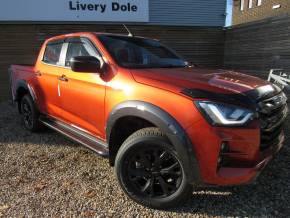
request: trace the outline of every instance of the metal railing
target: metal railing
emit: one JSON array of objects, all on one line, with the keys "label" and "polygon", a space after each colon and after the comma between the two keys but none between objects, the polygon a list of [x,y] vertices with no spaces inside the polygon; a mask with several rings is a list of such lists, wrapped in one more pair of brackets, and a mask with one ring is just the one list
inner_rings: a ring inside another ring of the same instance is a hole
[{"label": "metal railing", "polygon": [[271,69],[268,77],[268,81],[273,83],[279,86],[279,87],[283,89],[285,88],[289,89],[290,87],[290,73],[285,71],[286,70],[280,69]]}]

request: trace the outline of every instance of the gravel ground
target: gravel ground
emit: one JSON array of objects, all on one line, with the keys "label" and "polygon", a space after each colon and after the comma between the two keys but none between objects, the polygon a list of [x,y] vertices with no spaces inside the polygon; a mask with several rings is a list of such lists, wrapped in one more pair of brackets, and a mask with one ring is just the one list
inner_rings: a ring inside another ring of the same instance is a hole
[{"label": "gravel ground", "polygon": [[[288,136],[285,146],[277,157],[266,169],[261,175],[256,183],[248,186],[220,188],[197,188],[189,201],[181,207],[175,208],[165,211],[152,210],[138,205],[127,198],[120,189],[112,169],[109,165],[107,160],[96,155],[92,152],[52,131],[47,130],[40,134],[32,134],[24,130],[19,117],[15,108],[6,103],[1,103],[0,109],[0,216],[7,217],[182,217],[290,217],[290,137]],[[287,125],[285,132],[289,134],[290,124]]]}]

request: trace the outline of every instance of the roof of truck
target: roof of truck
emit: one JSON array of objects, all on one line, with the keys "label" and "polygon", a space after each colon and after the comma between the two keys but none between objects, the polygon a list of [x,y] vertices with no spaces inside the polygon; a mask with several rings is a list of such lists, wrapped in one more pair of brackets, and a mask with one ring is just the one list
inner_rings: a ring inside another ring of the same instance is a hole
[{"label": "roof of truck", "polygon": [[48,42],[59,40],[62,40],[66,38],[73,37],[77,37],[84,36],[82,37],[89,36],[97,36],[101,35],[112,36],[131,37],[142,38],[147,38],[145,37],[135,36],[131,36],[124,34],[109,33],[103,32],[75,32],[77,33],[66,34],[55,36],[50,38],[45,41]]}]

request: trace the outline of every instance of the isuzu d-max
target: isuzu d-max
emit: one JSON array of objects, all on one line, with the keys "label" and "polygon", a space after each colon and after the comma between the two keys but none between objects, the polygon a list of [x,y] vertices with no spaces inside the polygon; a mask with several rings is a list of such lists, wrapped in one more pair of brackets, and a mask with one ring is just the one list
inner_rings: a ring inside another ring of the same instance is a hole
[{"label": "isuzu d-max", "polygon": [[166,208],[180,203],[192,194],[192,187],[199,185],[215,185],[219,186],[245,184],[254,180],[260,172],[281,148],[284,140],[283,124],[288,112],[286,95],[277,87],[258,78],[231,71],[202,69],[192,66],[172,50],[156,40],[146,38],[113,34],[84,32],[59,36],[47,40],[42,46],[35,66],[26,66],[12,65],[10,69],[12,99],[17,103],[26,128],[33,132],[40,130],[42,126],[47,126],[80,143],[101,155],[109,158],[109,162],[114,167],[120,185],[128,196],[137,202],[146,206],[156,208]]}]

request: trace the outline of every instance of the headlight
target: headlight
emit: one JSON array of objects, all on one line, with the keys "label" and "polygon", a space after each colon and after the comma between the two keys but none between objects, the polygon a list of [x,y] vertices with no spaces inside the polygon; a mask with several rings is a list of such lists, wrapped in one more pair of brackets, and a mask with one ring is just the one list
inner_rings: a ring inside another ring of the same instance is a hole
[{"label": "headlight", "polygon": [[236,106],[219,103],[212,102],[208,101],[195,101],[196,104],[201,111],[209,121],[210,121],[212,125],[219,125],[240,126],[244,125],[250,120],[253,118],[254,113],[250,110]]}]

